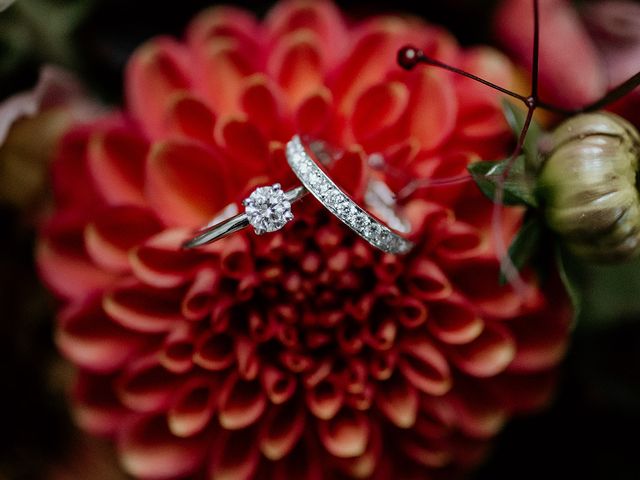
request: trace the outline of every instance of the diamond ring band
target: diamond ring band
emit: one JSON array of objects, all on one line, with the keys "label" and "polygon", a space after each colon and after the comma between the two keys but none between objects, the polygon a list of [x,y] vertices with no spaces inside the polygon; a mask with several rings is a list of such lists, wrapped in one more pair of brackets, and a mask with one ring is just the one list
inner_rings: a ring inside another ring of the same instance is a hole
[{"label": "diamond ring band", "polygon": [[319,143],[305,145],[299,136],[295,135],[287,144],[286,153],[288,164],[303,185],[286,192],[277,184],[257,188],[242,202],[245,208],[244,212],[202,230],[193,238],[183,244],[184,248],[192,248],[216,241],[251,225],[257,235],[279,230],[294,217],[290,205],[310,193],[328,210],[357,234],[375,247],[385,252],[395,254],[404,254],[411,250],[413,244],[401,235],[410,232],[409,224],[396,214],[392,194],[382,182],[370,182],[365,197],[368,205],[376,210],[380,219],[363,209],[332,181],[321,166],[328,153]]}]

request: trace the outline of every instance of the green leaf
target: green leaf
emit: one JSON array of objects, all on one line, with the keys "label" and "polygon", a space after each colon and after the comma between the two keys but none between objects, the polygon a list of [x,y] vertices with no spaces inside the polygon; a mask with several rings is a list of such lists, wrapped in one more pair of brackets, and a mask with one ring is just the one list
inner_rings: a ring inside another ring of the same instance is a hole
[{"label": "green leaf", "polygon": [[575,261],[569,253],[559,245],[556,249],[556,263],[559,275],[563,283],[568,294],[573,307],[574,317],[574,322],[581,315],[584,299],[584,286],[580,284],[575,266]]},{"label": "green leaf", "polygon": [[[520,271],[529,261],[539,249],[543,226],[540,220],[537,216],[532,216],[524,222],[524,223],[513,240],[508,250],[508,254],[517,270]],[[501,271],[499,279],[499,284],[504,285],[507,279]]]},{"label": "green leaf", "polygon": [[[524,205],[533,207],[537,207],[537,201],[534,193],[532,177],[526,171],[525,159],[524,155],[520,155],[515,160],[509,169],[508,178],[506,178],[503,185],[504,189],[502,201],[501,203],[505,205]],[[472,163],[468,166],[468,170],[478,186],[485,195],[490,199],[495,202],[496,196],[496,190],[505,172],[509,166],[510,158],[495,162],[489,162],[485,161]]]},{"label": "green leaf", "polygon": [[[538,141],[543,131],[537,122],[532,119],[526,135],[523,147],[527,165],[531,168],[536,169],[539,161],[538,156]],[[515,136],[517,140],[521,133],[526,117],[526,113],[521,108],[517,108],[514,104],[505,99],[502,102],[504,116]]]}]

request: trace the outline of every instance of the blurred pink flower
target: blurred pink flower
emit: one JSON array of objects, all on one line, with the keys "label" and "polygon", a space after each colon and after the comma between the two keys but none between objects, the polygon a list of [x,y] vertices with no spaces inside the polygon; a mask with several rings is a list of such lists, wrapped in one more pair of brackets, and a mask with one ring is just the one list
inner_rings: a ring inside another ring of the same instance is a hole
[{"label": "blurred pink flower", "polygon": [[[569,0],[541,0],[540,5],[540,90],[543,98],[560,106],[578,108],[599,99],[610,89],[622,83],[640,70],[640,4],[625,0],[602,0],[585,4],[582,10],[577,10]],[[532,0],[503,0],[495,16],[495,32],[502,45],[530,69],[532,64],[533,20]],[[614,108],[635,123],[640,125],[640,89],[637,89]]]},{"label": "blurred pink flower", "polygon": [[[468,80],[426,68],[407,73],[395,65],[396,49],[411,42],[431,54],[494,80],[509,81],[512,67],[504,57],[486,48],[462,50],[446,32],[412,18],[385,15],[349,25],[330,2],[295,0],[278,3],[262,23],[243,10],[221,7],[204,12],[191,23],[183,41],[159,37],[137,50],[129,64],[126,78],[127,110],[70,131],[60,145],[53,171],[57,210],[39,240],[38,259],[42,278],[61,301],[56,339],[60,349],[80,370],[74,396],[77,422],[91,433],[114,437],[124,469],[139,478],[288,479],[389,478],[422,478],[431,473],[450,477],[480,462],[491,439],[510,415],[544,406],[552,392],[555,368],[565,349],[570,317],[564,292],[552,279],[543,287],[532,271],[523,274],[535,294],[526,302],[508,286],[497,286],[498,266],[491,230],[492,205],[472,183],[424,190],[404,206],[415,227],[416,250],[402,257],[381,254],[356,237],[312,199],[301,203],[294,221],[281,232],[260,237],[244,232],[197,251],[180,250],[181,242],[231,203],[241,201],[252,186],[274,182],[293,184],[284,159],[284,143],[296,132],[323,138],[346,152],[331,170],[334,177],[359,200],[371,172],[366,155],[380,152],[389,164],[413,176],[440,177],[461,174],[472,159],[505,157],[510,139],[497,94]],[[511,237],[522,219],[519,209],[505,212],[505,236]]]}]

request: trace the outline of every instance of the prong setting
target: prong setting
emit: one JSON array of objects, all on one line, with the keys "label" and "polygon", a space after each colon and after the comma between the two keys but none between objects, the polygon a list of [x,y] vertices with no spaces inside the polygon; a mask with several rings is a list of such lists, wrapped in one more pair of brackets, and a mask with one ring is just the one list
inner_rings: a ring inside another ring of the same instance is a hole
[{"label": "prong setting", "polygon": [[249,197],[242,202],[245,207],[245,213],[249,222],[254,228],[255,234],[260,235],[279,230],[290,221],[294,218],[291,208],[291,203],[279,183],[276,183],[270,186],[259,187],[254,190]]}]

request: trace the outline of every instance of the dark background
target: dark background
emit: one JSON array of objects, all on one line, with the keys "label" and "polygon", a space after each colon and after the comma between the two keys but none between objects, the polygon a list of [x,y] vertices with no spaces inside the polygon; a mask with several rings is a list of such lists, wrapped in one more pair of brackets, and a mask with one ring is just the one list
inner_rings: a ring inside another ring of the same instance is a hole
[{"label": "dark background", "polygon": [[[577,268],[577,277],[581,279],[585,303],[573,336],[572,347],[563,366],[557,398],[547,411],[511,421],[496,441],[493,457],[473,478],[477,480],[580,479],[639,480],[638,435],[640,427],[640,266],[637,262],[620,268]],[[64,403],[63,389],[55,379],[65,377],[65,368],[58,358],[51,340],[53,302],[39,285],[33,264],[34,231],[29,216],[19,209],[0,203],[0,376],[3,386],[0,392],[0,479],[41,479],[48,465],[73,456],[71,448],[78,442]],[[122,99],[122,67],[133,49],[144,40],[160,32],[179,36],[192,15],[214,2],[199,0],[183,0],[179,2],[113,0],[20,0],[0,16],[0,100],[35,83],[40,64],[47,62],[61,63],[79,74],[105,102],[117,103]],[[378,12],[405,11],[447,26],[463,44],[491,43],[490,21],[496,1],[464,0],[434,2],[337,1],[338,5],[354,18]],[[273,2],[238,1],[230,2],[263,14]]]}]

